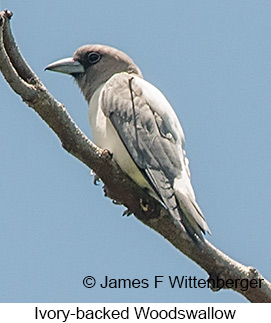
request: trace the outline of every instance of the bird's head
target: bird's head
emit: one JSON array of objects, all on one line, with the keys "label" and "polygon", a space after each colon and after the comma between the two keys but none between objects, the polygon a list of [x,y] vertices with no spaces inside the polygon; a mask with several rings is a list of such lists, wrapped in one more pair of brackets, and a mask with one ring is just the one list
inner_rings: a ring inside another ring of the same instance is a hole
[{"label": "bird's head", "polygon": [[59,60],[47,66],[44,70],[49,70],[72,75],[75,79],[83,93],[87,101],[89,101],[96,89],[102,84],[112,77],[115,73],[125,72],[138,75],[142,77],[141,71],[139,69],[129,56],[121,51],[111,47],[103,45],[85,45],[76,50],[72,58],[67,58]]}]

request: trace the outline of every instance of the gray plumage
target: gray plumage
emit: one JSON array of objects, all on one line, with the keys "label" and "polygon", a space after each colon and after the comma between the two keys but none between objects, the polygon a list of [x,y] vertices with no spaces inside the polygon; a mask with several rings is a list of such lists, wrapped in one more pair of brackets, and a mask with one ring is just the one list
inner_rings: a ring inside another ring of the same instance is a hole
[{"label": "gray plumage", "polygon": [[196,241],[196,236],[203,240],[201,232],[211,232],[195,199],[195,195],[190,180],[190,174],[188,166],[188,160],[185,155],[183,130],[175,113],[163,94],[155,87],[143,79],[141,72],[129,56],[122,52],[109,46],[99,45],[87,45],[78,49],[72,58],[62,60],[49,65],[46,69],[73,75],[89,104],[89,118],[94,142],[102,148],[107,149],[113,153],[113,157],[119,165],[137,184],[146,189],[167,208],[174,219],[178,224],[182,223],[189,235]]}]

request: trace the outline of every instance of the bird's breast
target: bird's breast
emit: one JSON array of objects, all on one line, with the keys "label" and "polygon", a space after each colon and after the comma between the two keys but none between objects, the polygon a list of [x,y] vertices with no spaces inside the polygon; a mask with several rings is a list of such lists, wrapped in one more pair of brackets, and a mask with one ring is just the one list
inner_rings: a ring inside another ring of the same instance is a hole
[{"label": "bird's breast", "polygon": [[136,182],[139,186],[149,188],[147,189],[152,190],[144,177],[138,168],[135,164],[127,150],[110,120],[110,119],[105,116],[102,110],[100,97],[103,89],[104,83],[96,90],[91,99],[89,103],[89,120],[91,128],[93,141],[98,146],[103,149],[108,149],[113,155],[114,160],[115,160],[123,171]]}]

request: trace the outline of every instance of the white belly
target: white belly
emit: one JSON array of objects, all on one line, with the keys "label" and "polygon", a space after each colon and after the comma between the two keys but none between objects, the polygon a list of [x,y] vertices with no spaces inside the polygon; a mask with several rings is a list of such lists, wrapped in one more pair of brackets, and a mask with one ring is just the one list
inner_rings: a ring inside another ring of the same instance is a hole
[{"label": "white belly", "polygon": [[118,164],[122,170],[136,182],[139,186],[147,188],[152,191],[151,187],[149,185],[135,164],[127,151],[114,127],[111,122],[104,114],[100,107],[99,102],[99,98],[103,85],[101,85],[96,91],[92,97],[89,103],[89,120],[92,132],[92,135],[94,143],[101,148],[110,150],[109,151],[113,154],[113,158]]}]

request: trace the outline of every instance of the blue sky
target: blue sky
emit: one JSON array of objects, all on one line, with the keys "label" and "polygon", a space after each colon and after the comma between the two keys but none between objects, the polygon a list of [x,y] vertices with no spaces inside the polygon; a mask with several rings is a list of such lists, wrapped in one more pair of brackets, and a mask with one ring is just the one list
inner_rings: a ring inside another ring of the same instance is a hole
[{"label": "blue sky", "polygon": [[[146,79],[158,87],[166,96],[174,108],[184,128],[193,186],[212,233],[208,240],[228,255],[244,264],[254,266],[270,281],[270,255],[271,145],[270,127],[271,113],[271,85],[270,1],[176,1],[70,1],[37,1],[1,0],[1,10],[7,8],[13,11],[12,28],[21,52],[51,93],[64,104],[75,121],[86,134],[90,136],[86,102],[71,78],[57,73],[44,72],[44,67],[58,59],[71,56],[79,46],[90,43],[100,43],[117,47],[131,56],[141,69]],[[92,275],[101,283],[106,275],[112,278],[153,279],[155,275],[171,276],[184,275],[207,279],[207,274],[157,234],[131,216],[127,218],[121,216],[124,209],[103,196],[102,185],[95,187],[89,169],[63,150],[57,137],[32,109],[28,108],[10,89],[0,75],[0,96],[1,100],[0,139],[1,152],[0,165],[0,264],[0,302],[247,302],[242,296],[232,291],[212,292],[206,289],[172,289],[165,283],[159,288],[118,289],[84,288],[82,281],[85,276]]]}]

